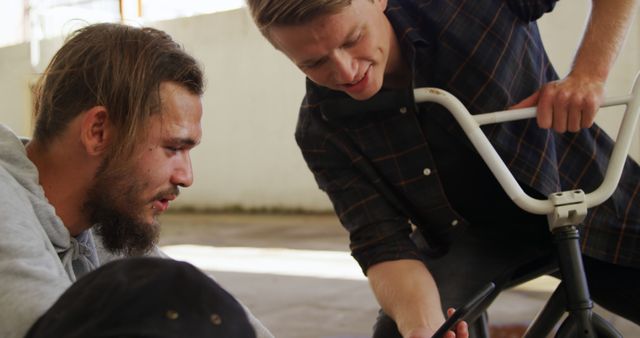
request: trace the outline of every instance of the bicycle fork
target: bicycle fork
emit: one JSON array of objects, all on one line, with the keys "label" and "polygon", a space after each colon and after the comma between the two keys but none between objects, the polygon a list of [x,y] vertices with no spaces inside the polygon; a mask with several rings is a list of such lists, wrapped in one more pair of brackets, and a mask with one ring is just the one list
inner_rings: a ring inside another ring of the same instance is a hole
[{"label": "bicycle fork", "polygon": [[558,265],[562,281],[554,292],[545,306],[534,320],[523,337],[534,338],[546,337],[560,320],[565,311],[569,314],[558,330],[556,337],[582,337],[587,338],[610,337],[622,337],[615,328],[599,316],[593,313],[593,304],[589,291],[582,259],[579,240],[579,233],[576,225],[583,221],[587,213],[587,209],[582,189],[552,194],[549,198],[554,204],[554,212],[548,215],[549,225],[557,252]]}]

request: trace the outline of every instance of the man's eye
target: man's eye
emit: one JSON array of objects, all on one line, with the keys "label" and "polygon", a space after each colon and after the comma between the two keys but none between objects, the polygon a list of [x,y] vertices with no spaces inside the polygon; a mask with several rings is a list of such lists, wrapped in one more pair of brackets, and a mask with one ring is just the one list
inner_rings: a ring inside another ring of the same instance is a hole
[{"label": "man's eye", "polygon": [[307,69],[311,69],[316,68],[320,66],[324,63],[324,59],[322,59],[317,61],[303,65],[303,68]]},{"label": "man's eye", "polygon": [[360,40],[362,35],[360,34],[358,34],[355,38],[346,42],[343,46],[345,48],[350,48],[356,45]]}]

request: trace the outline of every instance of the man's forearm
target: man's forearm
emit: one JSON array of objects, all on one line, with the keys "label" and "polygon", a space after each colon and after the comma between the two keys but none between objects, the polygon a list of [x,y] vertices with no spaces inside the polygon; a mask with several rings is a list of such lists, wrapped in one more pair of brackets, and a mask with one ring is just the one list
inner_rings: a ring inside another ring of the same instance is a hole
[{"label": "man's forearm", "polygon": [[638,9],[639,0],[593,0],[591,13],[582,41],[576,54],[571,72],[572,76],[587,78],[604,83],[621,49],[628,30]]},{"label": "man's forearm", "polygon": [[621,49],[626,35],[636,13],[639,0],[593,0],[591,15],[573,63],[572,68],[565,78],[545,84],[541,89],[510,108],[520,108],[537,105],[537,123],[542,128],[553,128],[557,133],[572,132],[577,132],[582,128],[590,128],[593,124],[598,110],[604,99],[604,89],[605,83]]},{"label": "man's forearm", "polygon": [[442,312],[438,291],[434,280],[422,262],[415,260],[398,260],[379,263],[369,268],[367,274],[373,291],[382,308],[396,323],[403,336],[408,336],[409,331],[418,328],[428,328],[434,331],[444,322],[444,316]]}]

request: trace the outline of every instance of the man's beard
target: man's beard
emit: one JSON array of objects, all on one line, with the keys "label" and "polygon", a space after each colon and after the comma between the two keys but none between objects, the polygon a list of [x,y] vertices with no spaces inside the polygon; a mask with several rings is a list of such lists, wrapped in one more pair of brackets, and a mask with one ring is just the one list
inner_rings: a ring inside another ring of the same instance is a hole
[{"label": "man's beard", "polygon": [[123,254],[131,256],[141,255],[151,250],[158,240],[160,230],[159,223],[156,218],[150,223],[144,221],[144,210],[149,201],[144,201],[142,193],[146,187],[144,181],[140,179],[132,166],[123,166],[129,169],[108,170],[109,165],[106,160],[100,167],[95,176],[95,182],[88,192],[88,196],[83,208],[90,221],[96,234],[100,236],[105,249],[115,254]]}]

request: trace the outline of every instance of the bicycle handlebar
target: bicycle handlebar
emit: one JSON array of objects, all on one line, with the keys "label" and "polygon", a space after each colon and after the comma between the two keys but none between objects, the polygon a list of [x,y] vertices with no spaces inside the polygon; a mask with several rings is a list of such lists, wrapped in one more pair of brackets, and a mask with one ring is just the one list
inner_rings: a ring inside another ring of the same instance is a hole
[{"label": "bicycle handlebar", "polygon": [[[440,89],[427,87],[414,89],[415,102],[434,102],[440,104],[450,111],[503,188],[516,205],[530,213],[539,214],[551,214],[555,207],[549,199],[542,200],[534,198],[524,192],[485,135],[480,128],[481,125],[532,118],[536,116],[536,107],[513,110],[508,110],[476,115],[471,115],[461,102],[453,95]],[[621,105],[626,105],[626,109],[610,159],[603,182],[596,190],[585,195],[585,200],[588,208],[599,205],[609,198],[614,192],[622,174],[623,166],[629,151],[635,126],[638,120],[640,109],[640,72],[636,77],[630,96],[606,99],[602,107]]]}]

